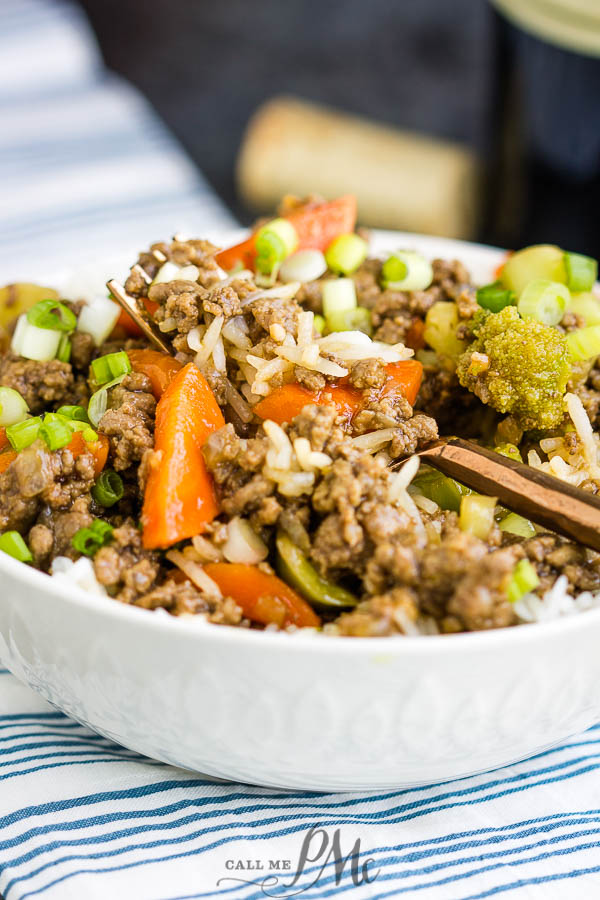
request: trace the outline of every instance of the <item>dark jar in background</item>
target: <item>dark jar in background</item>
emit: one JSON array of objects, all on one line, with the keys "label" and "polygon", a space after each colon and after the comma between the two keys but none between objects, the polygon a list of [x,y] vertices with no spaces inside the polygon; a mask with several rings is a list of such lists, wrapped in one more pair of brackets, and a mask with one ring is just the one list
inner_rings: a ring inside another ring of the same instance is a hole
[{"label": "dark jar in background", "polygon": [[531,243],[550,242],[597,257],[600,252],[600,0],[523,0],[495,0],[492,53],[494,66],[493,97],[489,130],[491,165],[483,239],[502,246],[516,247]]}]

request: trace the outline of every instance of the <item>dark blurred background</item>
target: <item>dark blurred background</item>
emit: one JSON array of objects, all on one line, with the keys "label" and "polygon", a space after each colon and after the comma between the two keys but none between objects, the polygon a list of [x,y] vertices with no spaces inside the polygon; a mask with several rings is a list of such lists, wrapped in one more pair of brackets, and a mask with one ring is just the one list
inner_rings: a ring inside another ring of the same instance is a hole
[{"label": "dark blurred background", "polygon": [[234,176],[236,160],[249,118],[264,101],[281,93],[305,98],[399,128],[457,142],[482,163],[479,216],[470,237],[512,246],[535,241],[554,241],[570,248],[599,255],[599,229],[597,224],[600,195],[600,60],[587,48],[583,54],[541,39],[509,24],[483,0],[415,0],[396,4],[387,0],[341,0],[327,3],[310,0],[197,0],[144,0],[81,0],[98,36],[107,65],[132,81],[149,98],[228,205],[245,222],[256,212],[242,197]]}]

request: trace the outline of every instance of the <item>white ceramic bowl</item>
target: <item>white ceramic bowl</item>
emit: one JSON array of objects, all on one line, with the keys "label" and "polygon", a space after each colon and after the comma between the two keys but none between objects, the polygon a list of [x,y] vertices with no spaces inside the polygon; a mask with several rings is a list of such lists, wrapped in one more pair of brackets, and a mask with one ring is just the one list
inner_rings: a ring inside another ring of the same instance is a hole
[{"label": "white ceramic bowl", "polygon": [[[600,720],[600,609],[549,623],[463,635],[361,639],[256,632],[207,624],[125,606],[106,598],[84,594],[0,554],[0,659],[19,678],[72,717],[125,746],[165,762],[225,778],[271,786],[320,790],[381,789],[451,779],[499,766],[533,754]],[[430,255],[457,256],[467,263],[478,280],[489,280],[500,255],[496,250],[449,241],[380,232],[375,239],[375,250],[400,246],[420,248]]]}]

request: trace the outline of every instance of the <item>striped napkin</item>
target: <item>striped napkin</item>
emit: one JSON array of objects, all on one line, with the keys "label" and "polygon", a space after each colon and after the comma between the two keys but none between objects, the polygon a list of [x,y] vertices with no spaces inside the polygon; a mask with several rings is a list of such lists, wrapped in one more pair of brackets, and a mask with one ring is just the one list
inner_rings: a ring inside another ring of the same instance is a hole
[{"label": "striped napkin", "polygon": [[[42,896],[51,900],[167,900],[218,896],[239,900],[289,896],[379,898],[408,894],[428,900],[465,900],[507,894],[547,900],[600,897],[600,728],[596,728],[530,760],[490,773],[443,785],[380,792],[375,795],[279,791],[222,782],[144,759],[65,717],[2,670],[0,674],[0,890],[5,900]],[[230,227],[234,222],[140,96],[122,81],[104,72],[88,25],[75,6],[38,0],[2,0],[0,13],[0,179],[2,194],[0,281],[40,277],[62,265],[83,264],[94,256],[122,252],[179,229],[198,234]]]}]

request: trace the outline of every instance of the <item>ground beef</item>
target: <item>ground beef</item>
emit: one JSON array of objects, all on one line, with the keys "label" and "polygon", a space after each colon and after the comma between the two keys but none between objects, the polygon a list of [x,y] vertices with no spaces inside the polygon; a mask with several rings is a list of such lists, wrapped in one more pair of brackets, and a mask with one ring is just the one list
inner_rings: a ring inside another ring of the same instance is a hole
[{"label": "ground beef", "polygon": [[477,630],[510,625],[516,621],[514,611],[507,598],[507,589],[515,563],[522,554],[518,547],[501,549],[490,552],[485,542],[457,529],[449,518],[450,526],[439,545],[431,545],[424,552],[420,561],[418,581],[415,586],[419,594],[422,609],[437,619],[443,631]]},{"label": "ground beef", "polygon": [[82,528],[89,527],[93,521],[93,516],[90,510],[92,503],[90,494],[84,494],[76,499],[67,510],[54,510],[48,506],[44,507],[38,517],[37,524],[33,526],[29,534],[29,543],[34,559],[35,564],[42,568],[47,568],[50,560],[57,556],[66,556],[75,560],[80,554],[72,546],[72,537]]},{"label": "ground beef", "polygon": [[140,254],[125,284],[126,291],[135,296],[147,296],[148,284],[143,272],[151,279],[155,277],[158,271],[166,261],[171,261],[180,266],[195,265],[199,268],[198,284],[207,287],[219,280],[219,269],[214,257],[217,247],[208,241],[202,240],[179,241],[175,239],[171,244],[160,242],[153,244],[149,250]]},{"label": "ground beef", "polygon": [[385,384],[388,376],[386,370],[385,363],[378,359],[367,359],[355,362],[352,366],[349,376],[350,383],[355,387],[361,390],[367,389],[380,388]]},{"label": "ground beef", "polygon": [[352,429],[357,435],[384,428],[392,428],[412,416],[412,408],[408,400],[401,395],[391,394],[387,396],[379,397],[376,392],[365,391],[363,398],[363,406],[352,421]]},{"label": "ground beef", "polygon": [[438,429],[436,421],[432,417],[422,414],[418,414],[413,417],[399,424],[396,429],[390,447],[390,452],[393,457],[413,453],[422,446],[438,438]]},{"label": "ground beef", "polygon": [[124,470],[142,459],[144,453],[153,448],[153,432],[156,403],[149,380],[144,374],[132,372],[126,376],[121,383],[109,392],[109,408],[100,421],[98,429],[110,438],[112,460],[115,470]]},{"label": "ground beef", "polygon": [[160,608],[164,609],[173,615],[193,615],[205,613],[211,623],[238,626],[242,624],[243,616],[242,610],[232,598],[222,598],[208,597],[199,591],[187,580],[183,581],[169,579],[151,591],[135,599],[134,605],[153,610]]},{"label": "ground beef", "polygon": [[106,587],[109,592],[122,602],[133,603],[139,597],[150,592],[154,586],[160,570],[159,554],[155,551],[144,550],[142,546],[142,532],[134,525],[132,520],[128,520],[123,525],[114,529],[112,542],[107,546],[100,549],[95,555],[93,560],[95,573],[99,583]]},{"label": "ground beef", "polygon": [[520,546],[529,559],[535,566],[541,581],[540,591],[548,590],[559,575],[565,575],[569,582],[570,590],[575,593],[586,590],[597,591],[600,587],[600,554],[559,536],[547,533],[538,535],[523,542]]},{"label": "ground beef", "polygon": [[95,478],[93,456],[85,452],[75,459],[67,447],[51,453],[41,441],[37,441],[31,446],[20,452],[5,472],[0,475],[0,531],[15,530],[25,533],[33,524],[42,508],[46,506],[51,510],[69,509],[78,498],[88,494]]},{"label": "ground beef", "polygon": [[358,304],[372,309],[381,293],[380,280],[382,263],[379,259],[370,258],[365,260],[352,276],[355,286],[357,296]]},{"label": "ground beef", "polygon": [[294,301],[264,297],[251,302],[248,307],[256,322],[264,331],[268,332],[272,324],[281,324],[290,335],[297,337],[297,329],[298,315],[302,311],[298,304]]},{"label": "ground beef", "polygon": [[87,373],[96,349],[93,337],[85,332],[75,331],[71,337],[71,364],[74,369],[78,371]]},{"label": "ground beef", "polygon": [[352,611],[341,615],[335,622],[334,633],[352,637],[380,637],[407,633],[417,620],[419,611],[414,593],[407,588],[395,588],[385,594],[377,595],[361,603]]},{"label": "ground beef", "polygon": [[202,301],[206,294],[205,290],[199,285],[194,282],[182,280],[177,280],[166,283],[160,283],[150,287],[148,294],[150,300],[159,304],[159,307],[154,314],[156,321],[160,323],[167,319],[173,319],[178,333],[186,335],[199,323],[202,312]]},{"label": "ground beef", "polygon": [[314,392],[318,392],[324,389],[327,384],[326,378],[320,373],[313,370],[307,369],[301,366],[294,366],[294,380],[309,390]]},{"label": "ground beef", "polygon": [[42,362],[26,359],[8,354],[0,358],[0,384],[17,390],[28,404],[30,412],[35,415],[50,407],[55,408],[65,403],[69,403],[74,384],[74,378],[71,365],[55,359]]}]

